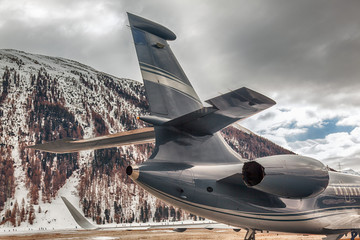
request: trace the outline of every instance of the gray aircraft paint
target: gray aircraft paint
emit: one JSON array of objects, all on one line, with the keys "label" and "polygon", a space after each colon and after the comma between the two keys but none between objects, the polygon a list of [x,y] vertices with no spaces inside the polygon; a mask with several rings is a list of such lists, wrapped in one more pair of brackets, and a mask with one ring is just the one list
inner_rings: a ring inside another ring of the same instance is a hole
[{"label": "gray aircraft paint", "polygon": [[[265,167],[259,186],[250,186],[244,182],[243,169],[245,161],[233,155],[220,139],[215,125],[224,127],[242,118],[241,114],[247,117],[258,111],[247,111],[245,106],[260,106],[259,111],[276,103],[264,96],[254,97],[255,101],[244,101],[244,92],[239,92],[238,97],[228,97],[234,93],[222,95],[209,103],[214,107],[210,111],[199,104],[197,96],[171,51],[166,40],[175,40],[175,35],[170,30],[150,21],[128,13],[129,20],[151,110],[151,115],[165,117],[178,124],[167,124],[157,120],[143,119],[155,125],[156,147],[150,159],[137,168],[129,166],[128,173],[135,182],[158,198],[192,213],[230,225],[252,230],[263,230],[302,233],[327,234],[330,240],[336,234],[341,234],[360,227],[356,222],[351,226],[340,225],[336,228],[331,227],[333,222],[351,215],[358,215],[360,208],[360,178],[331,171],[317,160],[294,155],[278,156],[255,160]],[[250,232],[245,239],[254,239],[255,235]],[[282,192],[278,188],[282,186],[288,187]],[[163,56],[171,56],[171,61],[166,58],[162,59]],[[145,67],[143,63],[151,65],[151,69]],[[204,116],[195,112],[207,112]],[[210,123],[201,119],[208,118]],[[239,104],[244,106],[237,110]],[[279,197],[279,192],[285,195]],[[222,117],[216,118],[217,113]],[[146,73],[151,70],[151,74]]]},{"label": "gray aircraft paint", "polygon": [[[261,94],[246,88],[241,88],[206,101],[211,107],[204,107],[168,45],[167,40],[176,40],[176,35],[168,29],[156,23],[128,13],[129,21],[149,103],[151,116],[139,117],[144,121],[152,124],[155,128],[142,129],[85,140],[62,140],[46,144],[31,146],[31,148],[58,153],[104,148],[122,145],[150,142],[155,138],[155,147],[152,156],[140,166],[129,166],[126,170],[127,174],[138,184],[153,195],[169,203],[195,214],[227,224],[248,230],[245,240],[255,239],[255,230],[261,230],[303,233],[324,234],[328,235],[327,239],[339,239],[344,233],[354,230],[360,231],[360,177],[331,171],[319,161],[306,157],[294,155],[281,155],[261,158],[250,161],[244,160],[234,153],[219,135],[219,130],[235,122],[246,118],[276,104],[273,100]],[[79,213],[64,200],[76,220],[83,222]],[[84,227],[92,227],[85,222]]]}]

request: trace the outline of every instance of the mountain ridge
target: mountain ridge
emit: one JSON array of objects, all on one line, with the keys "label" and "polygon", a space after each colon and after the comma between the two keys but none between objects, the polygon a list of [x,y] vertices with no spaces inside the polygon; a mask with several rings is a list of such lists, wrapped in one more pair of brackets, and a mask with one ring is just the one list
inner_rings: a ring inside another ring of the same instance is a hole
[{"label": "mountain ridge", "polygon": [[[139,128],[147,126],[144,122],[136,119],[137,116],[148,114],[148,105],[142,83],[112,76],[75,61],[66,59],[26,53],[22,51],[1,49],[0,54],[0,164],[0,170],[4,173],[0,178],[0,227],[15,227],[30,228],[39,226],[47,228],[72,227],[76,226],[67,210],[58,211],[65,208],[60,199],[59,193],[63,194],[74,203],[78,202],[77,207],[89,218],[98,224],[130,222],[141,222],[188,219],[197,217],[165,204],[141,189],[128,178],[124,170],[127,165],[140,163],[146,160],[153,148],[153,144],[148,144],[68,154],[54,154],[39,152],[24,147],[28,145],[65,138],[87,138]],[[230,127],[223,130],[222,135],[229,145],[243,157],[249,159],[276,154],[292,153],[252,133]]]}]

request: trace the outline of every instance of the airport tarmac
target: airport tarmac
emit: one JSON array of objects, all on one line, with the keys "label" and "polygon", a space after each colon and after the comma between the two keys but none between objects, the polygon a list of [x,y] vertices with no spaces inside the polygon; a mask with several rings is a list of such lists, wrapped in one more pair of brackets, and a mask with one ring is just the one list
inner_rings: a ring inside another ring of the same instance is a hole
[{"label": "airport tarmac", "polygon": [[[9,235],[0,235],[0,240],[37,240],[58,239],[89,240],[105,240],[128,239],[155,240],[190,240],[195,239],[218,240],[239,240],[244,239],[245,231],[235,232],[232,230],[216,230],[190,229],[182,233],[169,230],[160,230],[136,230],[130,231],[108,230],[97,230],[99,231],[91,230],[71,230],[30,233],[17,233],[13,235],[9,233]],[[289,240],[320,240],[325,236],[319,235],[301,235],[282,233],[256,233],[256,240],[270,240],[274,239]]]}]

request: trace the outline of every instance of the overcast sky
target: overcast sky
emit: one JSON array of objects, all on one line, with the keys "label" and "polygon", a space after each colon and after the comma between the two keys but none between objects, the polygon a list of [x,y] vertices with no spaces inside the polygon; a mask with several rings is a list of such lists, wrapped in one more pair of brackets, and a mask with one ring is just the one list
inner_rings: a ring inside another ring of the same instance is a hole
[{"label": "overcast sky", "polygon": [[360,0],[337,1],[329,0],[267,0],[259,1],[237,0],[216,1],[196,0],[130,0],[126,1],[116,0],[97,1],[85,0],[30,0],[0,0],[0,48],[12,48],[28,52],[73,59],[115,76],[142,81],[126,17],[127,11],[155,21],[164,25],[176,33],[178,39],[170,44],[179,61],[203,101],[219,94],[245,86],[260,92],[274,99],[277,103],[275,107],[240,123],[251,130],[297,153],[316,158],[335,168],[341,163],[342,168],[360,169]]}]

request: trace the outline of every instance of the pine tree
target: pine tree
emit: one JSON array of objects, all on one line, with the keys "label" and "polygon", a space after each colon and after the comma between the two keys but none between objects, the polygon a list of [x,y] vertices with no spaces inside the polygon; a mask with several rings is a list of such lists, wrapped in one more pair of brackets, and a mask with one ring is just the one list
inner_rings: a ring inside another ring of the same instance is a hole
[{"label": "pine tree", "polygon": [[17,223],[16,219],[17,215],[17,212],[19,212],[18,208],[18,204],[16,200],[15,203],[13,206],[13,208],[11,212],[10,221],[13,226],[16,227],[16,223]]},{"label": "pine tree", "polygon": [[28,220],[29,224],[33,225],[32,224],[34,223],[35,215],[35,211],[33,206],[31,203],[29,210],[29,216]]},{"label": "pine tree", "polygon": [[25,221],[25,201],[23,197],[22,201],[20,213],[20,221],[23,222]]}]

